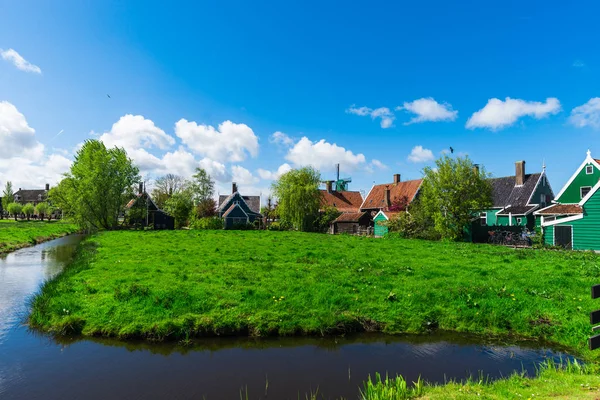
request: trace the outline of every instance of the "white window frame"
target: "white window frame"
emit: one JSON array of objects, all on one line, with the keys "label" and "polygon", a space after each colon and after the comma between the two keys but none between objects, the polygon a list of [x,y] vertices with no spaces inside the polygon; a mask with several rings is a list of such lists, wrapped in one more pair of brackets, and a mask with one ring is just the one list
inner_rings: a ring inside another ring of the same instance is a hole
[{"label": "white window frame", "polygon": [[540,194],[540,204],[546,204],[546,194]]},{"label": "white window frame", "polygon": [[[581,187],[580,188],[580,198],[583,199],[592,189],[592,187],[590,186],[583,186]],[[583,189],[588,189],[587,193],[584,196],[583,193]]]},{"label": "white window frame", "polygon": [[487,226],[487,212],[480,212],[479,219],[480,217],[480,222],[481,226]]},{"label": "white window frame", "polygon": [[522,221],[522,217],[517,217],[516,220],[517,225],[521,225]]},{"label": "white window frame", "polygon": [[593,166],[591,165],[587,165],[586,168],[586,174],[588,175],[593,174]]}]

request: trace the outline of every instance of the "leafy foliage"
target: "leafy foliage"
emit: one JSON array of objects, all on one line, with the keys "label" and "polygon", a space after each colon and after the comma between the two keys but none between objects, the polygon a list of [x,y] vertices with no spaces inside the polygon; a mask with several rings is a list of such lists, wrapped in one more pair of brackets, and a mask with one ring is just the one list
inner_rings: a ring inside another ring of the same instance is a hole
[{"label": "leafy foliage", "polygon": [[17,220],[18,214],[19,216],[22,212],[23,207],[18,203],[12,202],[13,203],[9,203],[7,207],[7,211],[15,218],[15,222]]},{"label": "leafy foliage", "polygon": [[318,215],[320,203],[320,194],[319,189],[320,177],[320,173],[312,167],[306,167],[298,169],[293,169],[281,176],[277,181],[272,184],[273,195],[278,199],[278,209],[280,217],[282,223],[291,225],[295,229],[304,231],[308,231],[313,228],[313,224]]},{"label": "leafy foliage", "polygon": [[26,217],[28,221],[32,215],[33,216],[35,209],[34,205],[30,203],[26,203],[22,208],[22,212]]},{"label": "leafy foliage", "polygon": [[403,238],[408,238],[432,240],[440,240],[440,234],[435,230],[434,223],[431,217],[427,215],[419,199],[417,199],[411,203],[406,212],[399,213],[396,217],[387,222],[388,229],[391,234],[390,236],[395,236],[394,234]]},{"label": "leafy foliage", "polygon": [[175,227],[180,228],[187,225],[194,207],[193,200],[194,193],[190,187],[173,194],[165,203],[164,210],[175,218]]},{"label": "leafy foliage", "polygon": [[173,194],[185,189],[189,184],[189,183],[185,181],[183,177],[173,174],[167,174],[155,180],[153,191],[152,189],[152,198],[155,203],[159,209],[165,208],[163,207],[168,198],[170,198]]},{"label": "leafy foliage", "polygon": [[43,202],[40,203],[39,202],[35,208],[35,210],[37,214],[42,220],[49,215],[50,211],[50,207],[47,203]]},{"label": "leafy foliage", "polygon": [[195,214],[196,218],[207,218],[215,216],[217,213],[217,204],[213,198],[207,198],[199,201],[195,208]]},{"label": "leafy foliage", "polygon": [[470,223],[473,217],[473,211],[487,208],[492,205],[491,197],[492,189],[488,177],[483,167],[475,171],[472,161],[467,157],[452,158],[445,155],[436,161],[436,168],[426,167],[424,171],[424,177],[421,189],[421,201],[426,213],[433,220],[436,231],[445,239],[458,240],[463,238],[464,230]]},{"label": "leafy foliage", "polygon": [[213,198],[214,192],[214,182],[208,173],[204,169],[200,168],[196,168],[196,172],[193,176],[191,183],[191,188],[193,195],[193,201],[195,205],[197,205],[208,200]]},{"label": "leafy foliage", "polygon": [[336,207],[328,206],[319,213],[318,217],[315,221],[315,231],[323,233],[326,233],[329,229],[332,222],[342,214],[338,211]]},{"label": "leafy foliage", "polygon": [[219,230],[223,229],[224,223],[223,219],[219,217],[214,216],[212,217],[205,217],[191,220],[193,221],[190,224],[190,228],[194,229],[203,230]]},{"label": "leafy foliage", "polygon": [[2,209],[4,210],[8,210],[8,205],[13,202],[14,202],[12,183],[9,181],[7,181],[2,195]]},{"label": "leafy foliage", "polygon": [[70,216],[79,226],[90,229],[114,229],[118,224],[119,216],[123,213],[125,204],[133,197],[131,188],[140,181],[139,170],[128,157],[124,149],[118,148],[107,149],[102,141],[94,140],[87,140],[77,154],[69,172],[65,176],[58,186],[52,189],[49,194],[52,203],[62,209],[64,214]]}]

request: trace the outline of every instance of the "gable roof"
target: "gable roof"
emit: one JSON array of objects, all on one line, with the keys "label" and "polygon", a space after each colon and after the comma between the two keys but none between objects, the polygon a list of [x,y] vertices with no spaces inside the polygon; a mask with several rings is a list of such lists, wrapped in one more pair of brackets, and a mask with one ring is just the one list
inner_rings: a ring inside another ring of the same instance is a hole
[{"label": "gable roof", "polygon": [[239,208],[248,218],[248,215],[244,210],[239,204],[232,204],[225,212],[222,216],[223,218],[227,218],[236,208]]},{"label": "gable roof", "polygon": [[367,212],[352,212],[347,213],[343,213],[336,219],[332,222],[359,222],[361,218],[363,218],[366,214],[367,216]]},{"label": "gable roof", "polygon": [[381,214],[386,220],[389,220],[394,218],[398,215],[402,213],[402,211],[385,211],[381,210],[372,218],[374,219]]},{"label": "gable roof", "polygon": [[153,207],[150,211],[162,211],[156,205],[150,196],[145,192],[144,193],[140,193],[136,194],[136,196],[128,202],[125,208],[129,209],[135,205],[139,200],[146,196],[149,199],[150,203]]},{"label": "gable roof", "polygon": [[422,179],[418,179],[414,180],[404,181],[397,183],[381,184],[373,186],[360,208],[361,210],[372,209],[386,209],[385,198],[385,192],[387,186],[390,190],[390,199],[392,203],[399,201],[404,197],[408,198],[408,203],[412,202],[417,194],[422,182]]},{"label": "gable roof", "polygon": [[492,198],[493,208],[504,208],[508,206],[525,208],[526,207],[534,192],[543,173],[525,174],[523,185],[516,186],[516,176],[510,176],[498,178],[491,178],[490,181],[492,188]]},{"label": "gable roof", "polygon": [[349,213],[358,212],[363,201],[362,195],[357,191],[335,191],[329,192],[326,190],[320,190],[321,198],[321,207],[323,208],[327,206],[334,207],[339,211],[343,213]]},{"label": "gable roof", "polygon": [[576,204],[554,204],[550,206],[540,210],[534,214],[541,215],[577,215],[583,213],[583,209],[580,205]]},{"label": "gable roof", "polygon": [[26,189],[21,189],[12,195],[14,196],[19,196],[19,201],[28,203],[31,202],[37,202],[46,199],[47,195],[47,191],[43,189],[32,189],[34,190]]},{"label": "gable roof", "polygon": [[239,193],[240,192],[236,192],[229,195],[219,195],[219,205],[216,210],[220,212],[226,211],[224,209],[230,201],[234,198],[237,193],[246,204],[251,211],[257,214],[260,214],[260,196],[244,196]]},{"label": "gable roof", "polygon": [[591,153],[588,149],[587,154],[585,159],[580,166],[566,183],[555,197],[559,201],[560,197],[563,193],[571,184],[576,178],[579,174],[583,168],[589,164],[596,166],[600,171],[600,159],[595,159],[591,157]]}]

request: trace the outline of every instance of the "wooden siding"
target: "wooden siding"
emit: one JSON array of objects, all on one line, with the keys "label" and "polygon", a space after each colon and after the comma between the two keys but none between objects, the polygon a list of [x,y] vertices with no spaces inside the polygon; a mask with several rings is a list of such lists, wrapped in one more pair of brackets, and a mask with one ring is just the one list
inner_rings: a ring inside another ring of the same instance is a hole
[{"label": "wooden siding", "polygon": [[[532,218],[532,216],[512,216],[512,225],[509,221],[509,216],[498,216],[497,219],[497,225],[499,226],[526,226],[528,221],[528,218]],[[519,225],[517,222],[517,218],[521,218],[521,222]]]},{"label": "wooden siding", "polygon": [[544,227],[544,240],[546,245],[553,246],[554,244],[554,226],[546,226],[548,227]]},{"label": "wooden siding", "polygon": [[335,225],[335,233],[341,234],[344,233],[350,234],[357,233],[359,228],[359,223],[357,222],[337,222]]},{"label": "wooden siding", "polygon": [[600,178],[600,171],[592,163],[587,165],[592,165],[593,169],[593,173],[589,175],[586,172],[586,166],[581,170],[577,176],[565,191],[561,195],[559,199],[558,197],[555,201],[566,204],[571,204],[578,203],[581,199],[580,192],[580,188],[584,186],[588,186],[593,187],[597,184]]},{"label": "wooden siding", "polygon": [[385,223],[388,221],[387,220],[381,213],[374,218],[374,235],[377,236],[383,236],[388,233],[388,227],[384,225],[380,225],[379,223]]},{"label": "wooden siding", "polygon": [[544,180],[543,176],[532,196],[529,204],[540,204],[540,198],[543,193],[547,196],[546,203],[547,204],[543,207],[551,205],[551,201],[554,199],[548,179],[546,175]]},{"label": "wooden siding", "polygon": [[[597,191],[584,205],[584,217],[578,220],[565,222],[557,225],[566,226],[573,226],[573,250],[600,250],[600,191]],[[554,232],[552,232],[552,237],[554,237]]]}]

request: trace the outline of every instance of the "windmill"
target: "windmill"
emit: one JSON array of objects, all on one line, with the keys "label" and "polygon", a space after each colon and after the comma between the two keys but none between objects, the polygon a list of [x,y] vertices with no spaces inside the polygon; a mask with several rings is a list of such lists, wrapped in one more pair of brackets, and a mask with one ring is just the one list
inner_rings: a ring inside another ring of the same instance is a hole
[{"label": "windmill", "polygon": [[350,177],[346,178],[342,178],[340,179],[340,163],[336,164],[336,178],[335,185],[336,191],[347,191],[348,189],[348,183],[352,182],[352,180]]}]

